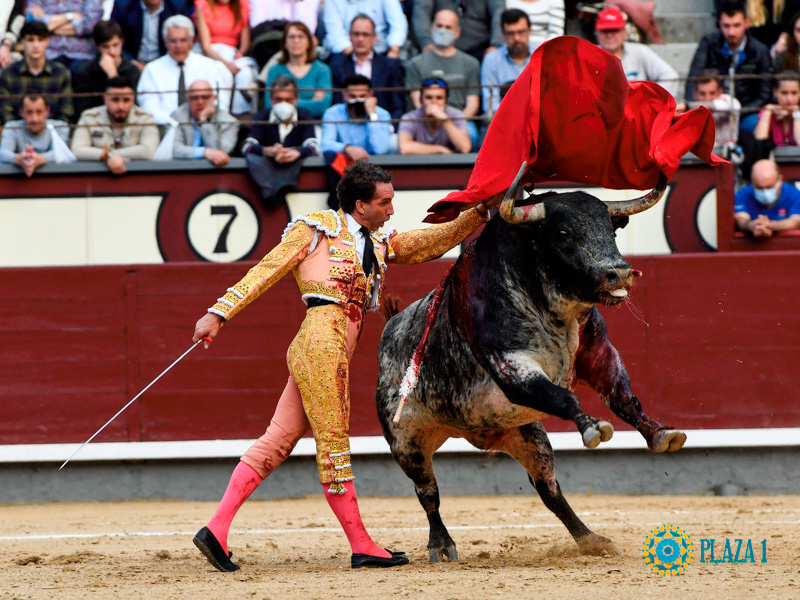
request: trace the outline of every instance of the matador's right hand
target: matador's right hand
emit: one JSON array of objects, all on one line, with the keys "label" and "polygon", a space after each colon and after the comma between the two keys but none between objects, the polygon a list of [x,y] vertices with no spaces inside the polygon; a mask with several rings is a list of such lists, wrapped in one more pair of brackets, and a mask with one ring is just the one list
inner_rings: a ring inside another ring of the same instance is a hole
[{"label": "matador's right hand", "polygon": [[[216,337],[223,323],[223,319],[218,315],[211,313],[206,313],[202,318],[197,321],[192,339],[194,343],[203,338],[208,338],[212,340]],[[210,346],[210,341],[204,341],[204,348],[208,349]]]}]

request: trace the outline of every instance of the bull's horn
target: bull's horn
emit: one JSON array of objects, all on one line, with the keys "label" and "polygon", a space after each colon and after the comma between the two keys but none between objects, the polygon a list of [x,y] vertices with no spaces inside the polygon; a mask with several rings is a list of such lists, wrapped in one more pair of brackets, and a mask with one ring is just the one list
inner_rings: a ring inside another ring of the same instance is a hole
[{"label": "bull's horn", "polygon": [[523,175],[527,168],[527,162],[523,162],[515,178],[507,192],[500,206],[499,211],[501,217],[508,222],[514,224],[535,222],[544,218],[545,214],[545,208],[543,203],[522,207],[515,207],[515,202],[518,189]]},{"label": "bull's horn", "polygon": [[666,190],[668,179],[662,172],[659,177],[656,187],[648,194],[632,200],[608,202],[604,201],[611,216],[630,216],[641,212],[655,205],[661,198]]}]

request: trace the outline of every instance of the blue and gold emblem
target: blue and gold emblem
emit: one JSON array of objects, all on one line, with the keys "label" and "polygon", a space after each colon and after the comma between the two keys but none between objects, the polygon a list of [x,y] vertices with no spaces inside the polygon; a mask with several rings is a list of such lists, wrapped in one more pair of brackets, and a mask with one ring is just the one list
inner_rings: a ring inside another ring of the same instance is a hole
[{"label": "blue and gold emblem", "polygon": [[653,572],[664,576],[672,576],[683,572],[690,565],[693,558],[693,544],[690,536],[682,528],[672,525],[661,525],[653,530],[645,539],[642,552],[645,562]]}]

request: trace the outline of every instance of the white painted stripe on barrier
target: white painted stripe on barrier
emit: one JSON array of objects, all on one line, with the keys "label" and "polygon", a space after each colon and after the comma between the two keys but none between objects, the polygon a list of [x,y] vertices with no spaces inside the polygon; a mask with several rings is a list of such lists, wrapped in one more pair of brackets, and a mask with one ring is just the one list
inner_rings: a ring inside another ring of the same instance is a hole
[{"label": "white painted stripe on barrier", "polygon": [[[91,443],[72,461],[162,460],[219,458],[234,458],[243,455],[253,442],[253,439],[146,442]],[[722,429],[688,430],[685,448],[726,448],[787,447],[800,446],[800,428],[765,428],[761,429]],[[80,444],[21,444],[0,446],[0,463],[26,463],[63,462]],[[615,450],[646,450],[646,443],[637,431],[617,431],[609,442],[603,443],[592,451]],[[362,436],[351,438],[351,452],[358,455],[378,455],[389,454],[389,448],[383,436]],[[549,434],[550,443],[555,451],[586,451],[577,432],[557,432]],[[464,439],[454,438],[449,440],[440,448],[439,452],[459,453],[464,452],[481,452]],[[310,438],[302,438],[293,451],[292,456],[314,456],[316,452],[314,440]]]}]

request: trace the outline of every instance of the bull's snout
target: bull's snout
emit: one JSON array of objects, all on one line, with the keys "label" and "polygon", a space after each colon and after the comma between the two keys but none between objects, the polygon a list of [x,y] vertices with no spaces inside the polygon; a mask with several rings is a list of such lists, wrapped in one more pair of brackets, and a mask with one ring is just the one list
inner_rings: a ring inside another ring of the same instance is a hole
[{"label": "bull's snout", "polygon": [[632,270],[629,265],[623,265],[625,266],[611,267],[605,271],[604,276],[605,285],[607,289],[613,289],[621,287],[629,287],[632,277]]}]

